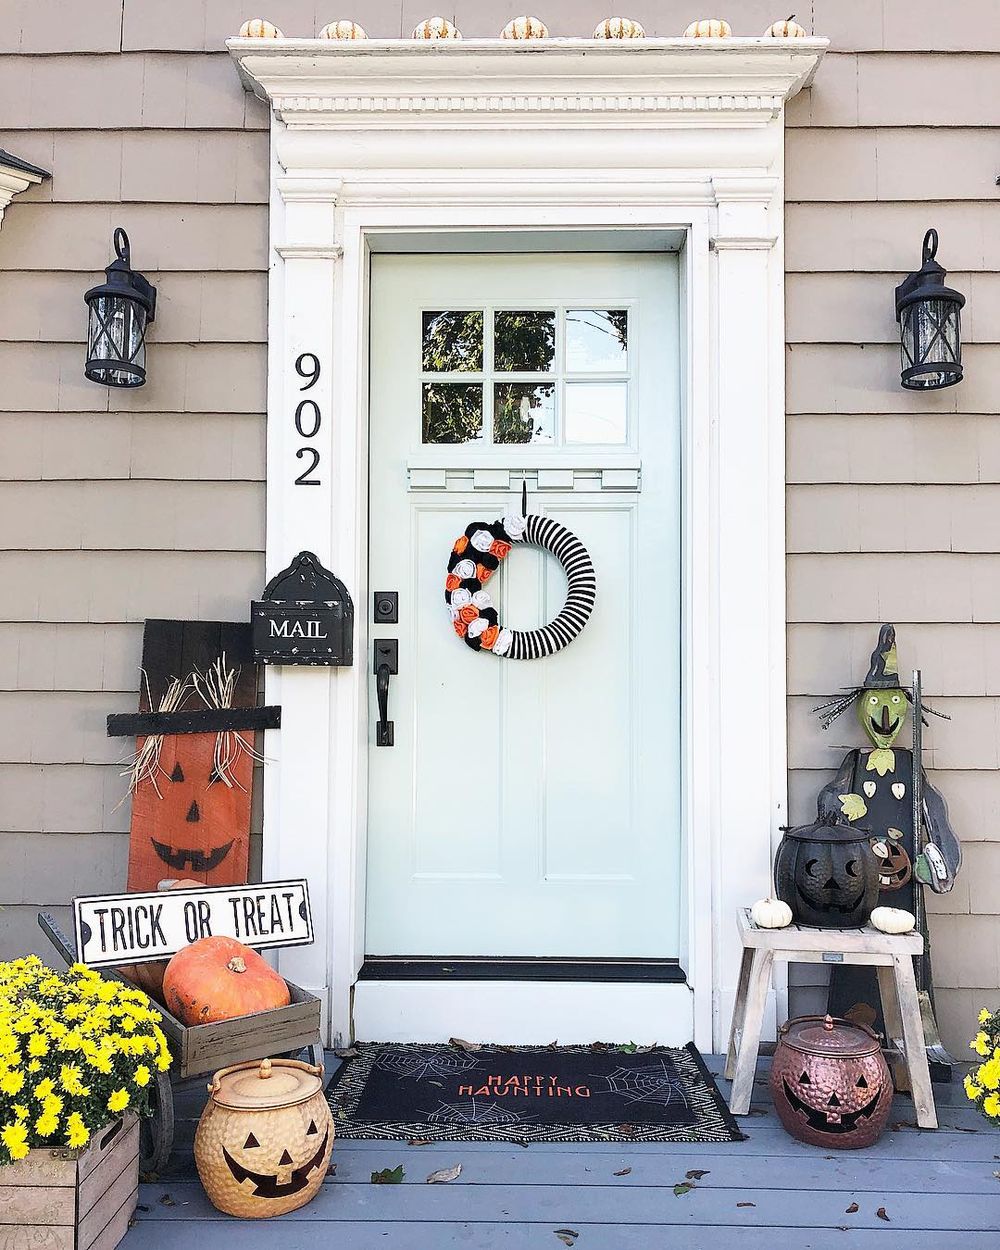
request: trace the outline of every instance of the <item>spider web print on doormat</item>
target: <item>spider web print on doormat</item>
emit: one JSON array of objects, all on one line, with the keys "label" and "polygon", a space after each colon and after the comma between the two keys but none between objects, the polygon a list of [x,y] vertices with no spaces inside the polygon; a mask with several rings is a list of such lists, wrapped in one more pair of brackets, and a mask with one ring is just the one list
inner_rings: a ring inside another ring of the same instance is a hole
[{"label": "spider web print on doormat", "polygon": [[326,1093],[340,1138],[438,1141],[563,1142],[728,1142],[745,1140],[694,1044],[629,1053],[612,1045],[550,1047],[486,1046],[470,1049],[449,1045],[358,1043],[331,1080]]}]

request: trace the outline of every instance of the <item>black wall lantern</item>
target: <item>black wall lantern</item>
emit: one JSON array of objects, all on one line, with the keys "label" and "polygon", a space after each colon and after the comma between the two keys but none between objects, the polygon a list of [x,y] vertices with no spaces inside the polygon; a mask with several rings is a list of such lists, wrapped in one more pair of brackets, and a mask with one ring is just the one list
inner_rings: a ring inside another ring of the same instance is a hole
[{"label": "black wall lantern", "polygon": [[935,259],[938,246],[938,232],[932,228],[926,232],[923,243],[921,269],[910,275],[895,289],[895,308],[901,336],[901,384],[904,388],[917,390],[940,389],[962,381],[960,311],[966,300],[962,294],[943,285],[947,272]]},{"label": "black wall lantern", "polygon": [[125,231],[119,227],[114,234],[114,244],[117,257],[106,269],[106,282],[88,291],[85,296],[89,311],[88,344],[85,372],[88,379],[107,386],[122,387],[137,387],[145,384],[145,335],[148,324],[154,320],[156,291],[143,275],[131,270],[129,240]]}]

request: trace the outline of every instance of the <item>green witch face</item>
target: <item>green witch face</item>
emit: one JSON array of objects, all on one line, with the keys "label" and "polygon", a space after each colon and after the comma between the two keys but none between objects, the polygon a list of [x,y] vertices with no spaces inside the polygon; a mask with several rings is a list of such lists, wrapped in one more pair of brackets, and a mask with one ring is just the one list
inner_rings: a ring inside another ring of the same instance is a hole
[{"label": "green witch face", "polygon": [[902,689],[894,687],[882,689],[865,689],[859,693],[856,708],[858,719],[865,732],[876,748],[890,748],[907,718],[908,701]]}]

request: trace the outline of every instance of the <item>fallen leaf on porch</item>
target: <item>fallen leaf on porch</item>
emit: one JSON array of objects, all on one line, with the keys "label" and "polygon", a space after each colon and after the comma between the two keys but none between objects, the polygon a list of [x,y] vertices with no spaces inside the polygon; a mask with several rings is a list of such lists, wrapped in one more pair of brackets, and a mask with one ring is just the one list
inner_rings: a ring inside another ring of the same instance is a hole
[{"label": "fallen leaf on porch", "polygon": [[976,1128],[970,1127],[966,1127],[964,1128],[960,1127],[955,1130],[964,1133],[977,1134],[980,1130]]},{"label": "fallen leaf on porch", "polygon": [[355,1058],[359,1053],[356,1047],[352,1047],[335,1049],[333,1053],[339,1059],[346,1060]]},{"label": "fallen leaf on porch", "polygon": [[673,1191],[675,1197],[683,1196],[696,1187],[693,1184],[685,1182],[674,1184]]},{"label": "fallen leaf on porch", "polygon": [[756,1106],[751,1106],[747,1114],[751,1116],[759,1117],[768,1115],[767,1108]]},{"label": "fallen leaf on porch", "polygon": [[[628,1175],[632,1172],[632,1168],[629,1166],[624,1168],[613,1173],[614,1176],[619,1177]],[[997,1173],[993,1174],[997,1176]]]},{"label": "fallen leaf on porch", "polygon": [[462,1171],[462,1166],[460,1163],[449,1168],[436,1170],[427,1176],[426,1183],[430,1184],[447,1183],[456,1180],[460,1175]]},{"label": "fallen leaf on porch", "polygon": [[331,1162],[327,1169],[326,1176],[334,1176],[337,1171],[337,1162]]},{"label": "fallen leaf on porch", "polygon": [[639,1049],[636,1043],[630,1041],[629,1043],[619,1045],[618,1050],[623,1053],[630,1054],[634,1054]]},{"label": "fallen leaf on porch", "polygon": [[993,1174],[994,1178],[1000,1180],[1000,1171],[994,1171]]},{"label": "fallen leaf on porch", "polygon": [[558,1049],[559,1044],[558,1039],[556,1039],[549,1043],[548,1043],[546,1048],[550,1050]]},{"label": "fallen leaf on porch", "polygon": [[553,1230],[557,1236],[563,1239],[568,1238],[574,1239],[579,1237],[579,1231],[567,1228]]},{"label": "fallen leaf on porch", "polygon": [[567,1234],[556,1231],[556,1235],[558,1238],[564,1245],[572,1247],[575,1243],[575,1238]]},{"label": "fallen leaf on porch", "polygon": [[885,1207],[879,1207],[876,1212],[876,1217],[886,1222],[891,1222],[887,1213]]},{"label": "fallen leaf on porch", "polygon": [[710,1174],[708,1170],[692,1169],[685,1172],[685,1179],[690,1180],[699,1180],[706,1175]]},{"label": "fallen leaf on porch", "polygon": [[845,1213],[849,1214],[853,1214],[858,1212],[859,1206],[856,1202],[852,1202],[848,1208],[846,1208]]},{"label": "fallen leaf on porch", "polygon": [[432,1139],[422,1138],[409,1138],[407,1144],[411,1146],[418,1147],[428,1145],[432,1143]]},{"label": "fallen leaf on porch", "polygon": [[172,1196],[168,1193],[164,1193],[159,1199],[159,1204],[168,1207],[172,1207],[176,1205],[176,1203]]},{"label": "fallen leaf on porch", "polygon": [[743,1201],[736,1204],[737,1208],[741,1208],[756,1207],[756,1203],[749,1201]]},{"label": "fallen leaf on porch", "polygon": [[141,1204],[137,1204],[135,1209],[143,1213],[147,1213],[151,1210],[147,1205]]},{"label": "fallen leaf on porch", "polygon": [[405,1175],[403,1165],[397,1165],[397,1167],[392,1169],[386,1168],[379,1171],[375,1171],[371,1173],[371,1184],[401,1184]]},{"label": "fallen leaf on porch", "polygon": [[608,1044],[600,1041],[595,1041],[590,1044],[589,1048],[591,1052],[600,1053],[608,1050],[609,1048]]},{"label": "fallen leaf on porch", "polygon": [[632,1135],[635,1130],[635,1126],[628,1123],[622,1123],[617,1126],[617,1131],[625,1135]]},{"label": "fallen leaf on porch", "polygon": [[448,1040],[450,1045],[460,1050],[474,1052],[481,1050],[482,1048],[481,1044],[470,1042],[457,1037],[453,1037]]},{"label": "fallen leaf on porch", "polygon": [[896,1132],[907,1128],[914,1129],[918,1126],[914,1122],[900,1121],[891,1123],[890,1132]]}]

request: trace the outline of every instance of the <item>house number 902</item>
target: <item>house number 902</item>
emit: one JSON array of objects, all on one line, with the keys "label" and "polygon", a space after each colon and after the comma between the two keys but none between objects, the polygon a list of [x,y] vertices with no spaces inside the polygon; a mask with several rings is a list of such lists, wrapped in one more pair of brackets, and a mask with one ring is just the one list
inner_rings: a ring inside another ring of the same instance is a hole
[{"label": "house number 902", "polygon": [[[297,434],[306,441],[315,438],[321,429],[322,415],[318,403],[312,399],[301,399],[295,408],[294,423]],[[315,447],[307,445],[297,448],[296,459],[307,461],[307,465],[295,479],[295,485],[310,486],[321,486],[321,479],[314,475],[321,461],[320,453]],[[305,392],[312,388],[319,380],[321,369],[319,360],[315,353],[306,352],[299,355],[295,362],[296,373],[306,381],[299,391]]]}]

